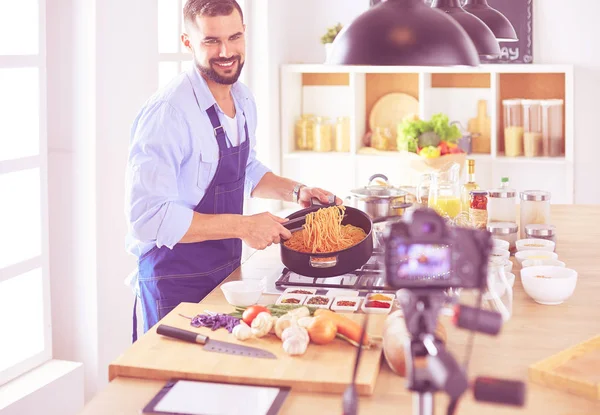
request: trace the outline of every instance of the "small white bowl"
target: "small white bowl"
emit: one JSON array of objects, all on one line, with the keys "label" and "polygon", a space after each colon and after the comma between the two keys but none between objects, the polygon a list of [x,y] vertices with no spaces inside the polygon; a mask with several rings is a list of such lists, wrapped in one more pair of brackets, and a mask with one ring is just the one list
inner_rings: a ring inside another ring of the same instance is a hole
[{"label": "small white bowl", "polygon": [[528,250],[545,251],[554,252],[555,248],[555,244],[553,241],[542,239],[521,239],[516,242],[517,251],[524,251]]},{"label": "small white bowl", "polygon": [[[287,305],[298,306],[303,305],[307,297],[306,295],[298,294],[282,294],[278,299],[276,302],[277,305]],[[295,303],[285,302],[290,299],[295,300],[299,301]]]},{"label": "small white bowl", "polygon": [[385,303],[389,305],[390,306],[386,308],[370,307],[366,307],[366,306],[369,301],[368,299],[364,299],[366,300],[362,302],[361,309],[364,313],[373,314],[389,314],[393,306],[393,301],[388,301],[372,300],[375,301],[379,301],[383,303]]},{"label": "small white bowl", "polygon": [[503,249],[509,251],[510,247],[510,243],[507,241],[501,239],[493,238],[493,247],[496,248]]},{"label": "small white bowl", "polygon": [[330,289],[326,291],[326,296],[335,297],[358,297],[359,295],[359,291],[354,290],[342,289]]},{"label": "small white bowl", "polygon": [[521,269],[521,279],[525,292],[535,301],[540,304],[547,305],[557,305],[562,303],[572,295],[576,286],[578,275],[576,271],[568,268],[552,266],[534,266]]},{"label": "small white bowl", "polygon": [[264,283],[259,280],[241,280],[237,281],[231,281],[221,285],[221,289],[228,303],[235,306],[248,306],[256,304],[260,298],[264,290]]},{"label": "small white bowl", "polygon": [[[334,297],[331,297],[323,295],[313,295],[311,296],[306,296],[306,299],[303,304],[309,307],[319,308],[328,309],[333,301]],[[329,301],[325,304],[309,304],[310,301],[316,297],[325,298]]]},{"label": "small white bowl", "polygon": [[510,253],[508,250],[499,248],[493,248],[490,254],[489,259],[490,260],[492,260],[496,258],[502,258],[509,259],[510,257]]},{"label": "small white bowl", "polygon": [[554,252],[535,250],[527,250],[525,251],[520,251],[515,254],[515,257],[521,267],[525,260],[546,260],[550,259],[554,260],[558,259],[558,255]]},{"label": "small white bowl", "polygon": [[[284,294],[291,294],[308,295],[312,295],[316,294],[317,290],[316,288],[298,287],[288,287],[284,292]],[[302,292],[293,292],[295,291],[304,291]]]},{"label": "small white bowl", "polygon": [[548,259],[546,260],[527,260],[523,261],[522,266],[522,267],[541,266],[551,266],[566,267],[565,263],[561,261],[553,259]]},{"label": "small white bowl", "polygon": [[[360,305],[362,298],[353,296],[345,297],[341,296],[339,297],[335,297],[332,303],[330,308],[334,311],[345,312],[353,312],[357,311]],[[337,305],[341,301],[347,301],[355,303],[353,306],[347,306]]]},{"label": "small white bowl", "polygon": [[508,259],[501,257],[495,257],[490,259],[489,263],[488,268],[490,268],[494,266],[503,266],[506,273],[511,273],[513,268],[513,262],[509,259]]}]

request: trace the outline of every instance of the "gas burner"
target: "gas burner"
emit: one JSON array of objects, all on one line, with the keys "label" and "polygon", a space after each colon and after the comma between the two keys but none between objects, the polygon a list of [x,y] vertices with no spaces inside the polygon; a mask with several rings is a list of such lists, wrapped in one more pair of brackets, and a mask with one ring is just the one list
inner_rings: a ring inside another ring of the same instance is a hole
[{"label": "gas burner", "polygon": [[383,255],[383,251],[375,250],[369,261],[359,269],[353,272],[339,276],[326,278],[316,278],[299,275],[284,267],[282,274],[275,282],[275,287],[279,289],[284,289],[290,287],[306,287],[330,289],[348,289],[367,292],[372,291],[395,293],[398,290],[388,286],[385,276],[384,271],[380,266],[380,262],[376,258]]}]

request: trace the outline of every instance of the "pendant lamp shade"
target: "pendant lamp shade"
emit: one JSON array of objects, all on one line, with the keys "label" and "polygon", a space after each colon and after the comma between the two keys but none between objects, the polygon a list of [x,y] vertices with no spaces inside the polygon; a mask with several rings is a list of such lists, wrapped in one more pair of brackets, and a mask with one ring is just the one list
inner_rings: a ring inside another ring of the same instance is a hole
[{"label": "pendant lamp shade", "polygon": [[456,65],[479,66],[478,52],[466,31],[455,21],[443,12],[433,9],[420,0],[388,0],[370,9],[358,17],[341,31],[333,42],[332,49],[328,63],[347,65],[395,65],[418,66],[451,66]]},{"label": "pendant lamp shade", "polygon": [[431,7],[442,11],[446,13],[456,21],[467,33],[473,42],[480,56],[499,56],[501,52],[499,44],[490,28],[477,17],[465,11],[460,5],[459,0],[434,0]]},{"label": "pendant lamp shade", "polygon": [[466,3],[463,7],[464,10],[474,15],[483,21],[492,31],[498,41],[509,42],[516,42],[518,39],[515,29],[511,23],[503,14],[492,8],[488,5],[487,0],[466,0]]}]

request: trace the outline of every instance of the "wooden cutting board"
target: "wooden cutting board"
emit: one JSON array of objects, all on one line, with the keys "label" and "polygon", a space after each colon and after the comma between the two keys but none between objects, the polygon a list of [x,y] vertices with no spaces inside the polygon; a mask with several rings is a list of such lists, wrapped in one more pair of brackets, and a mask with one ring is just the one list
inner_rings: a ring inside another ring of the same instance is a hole
[{"label": "wooden cutting board", "polygon": [[491,119],[487,113],[487,101],[481,99],[478,103],[478,112],[477,117],[469,120],[468,125],[468,131],[473,134],[472,143],[472,152],[475,153],[491,154]]},{"label": "wooden cutting board", "polygon": [[529,377],[532,382],[553,388],[562,390],[591,399],[600,400],[600,335],[589,340],[559,353],[545,360],[535,364],[529,368]]},{"label": "wooden cutting board", "polygon": [[[301,356],[289,356],[283,351],[281,342],[274,334],[263,338],[239,342],[226,329],[220,329],[214,332],[207,328],[196,329],[190,325],[190,321],[178,315],[192,316],[203,313],[208,306],[212,312],[228,313],[233,311],[233,307],[226,305],[217,306],[187,303],[182,303],[160,323],[205,334],[214,339],[266,349],[277,355],[278,359],[267,359],[251,358],[204,351],[202,346],[164,337],[157,334],[155,328],[151,330],[130,347],[127,351],[109,366],[109,377],[111,381],[117,377],[133,377],[147,379],[165,379],[177,378],[271,386],[288,386],[298,391],[311,392],[343,393],[350,381],[357,348],[344,341],[336,338],[332,344],[322,346],[310,344],[305,354]],[[360,395],[372,395],[376,380],[379,373],[382,353],[381,346],[363,352],[357,378],[357,389]],[[369,315],[369,333],[381,336],[385,315]],[[343,314],[362,322],[363,314]]]}]

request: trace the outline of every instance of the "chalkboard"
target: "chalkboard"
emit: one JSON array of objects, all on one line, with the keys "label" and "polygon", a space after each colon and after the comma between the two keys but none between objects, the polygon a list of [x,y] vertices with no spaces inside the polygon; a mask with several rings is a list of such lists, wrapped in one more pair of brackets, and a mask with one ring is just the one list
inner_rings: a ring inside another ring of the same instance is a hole
[{"label": "chalkboard", "polygon": [[[500,42],[501,54],[498,58],[482,57],[480,59],[481,63],[533,63],[533,0],[488,0],[489,5],[503,14],[510,20],[517,34],[519,40],[516,42]],[[371,6],[378,4],[382,0],[371,0]],[[424,0],[427,4],[431,4],[433,0]],[[464,5],[467,0],[461,0]]]}]

